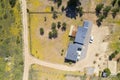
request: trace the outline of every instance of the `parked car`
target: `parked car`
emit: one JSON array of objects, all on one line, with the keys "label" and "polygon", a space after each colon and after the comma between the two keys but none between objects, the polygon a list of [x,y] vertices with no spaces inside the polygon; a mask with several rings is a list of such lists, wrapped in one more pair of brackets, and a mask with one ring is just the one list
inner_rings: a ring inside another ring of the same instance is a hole
[{"label": "parked car", "polygon": [[90,36],[90,40],[89,43],[92,43],[94,38],[92,37],[94,36]]}]

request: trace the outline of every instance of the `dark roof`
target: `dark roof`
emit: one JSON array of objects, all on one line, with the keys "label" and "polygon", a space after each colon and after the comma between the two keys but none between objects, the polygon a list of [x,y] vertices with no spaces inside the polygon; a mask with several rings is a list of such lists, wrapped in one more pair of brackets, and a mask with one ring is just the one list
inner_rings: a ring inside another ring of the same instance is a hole
[{"label": "dark roof", "polygon": [[76,62],[77,60],[78,53],[77,52],[81,47],[82,49],[82,46],[78,44],[71,44],[73,43],[69,44],[68,51],[67,49],[67,54],[65,59],[70,60]]},{"label": "dark roof", "polygon": [[87,28],[81,27],[79,27],[76,35],[75,40],[74,42],[80,44],[84,45],[82,44],[84,44],[85,36],[86,38]]}]

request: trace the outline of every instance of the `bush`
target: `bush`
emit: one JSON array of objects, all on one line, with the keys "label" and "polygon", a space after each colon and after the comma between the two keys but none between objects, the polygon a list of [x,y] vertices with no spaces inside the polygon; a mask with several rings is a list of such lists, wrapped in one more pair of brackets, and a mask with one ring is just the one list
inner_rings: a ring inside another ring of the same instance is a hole
[{"label": "bush", "polygon": [[118,5],[120,8],[120,0],[118,0]]},{"label": "bush", "polygon": [[111,4],[113,5],[111,6],[114,6],[117,0],[112,0]]},{"label": "bush", "polygon": [[57,6],[60,7],[62,3],[62,0],[57,0]]},{"label": "bush", "polygon": [[56,23],[52,23],[51,28],[52,30],[56,29]]},{"label": "bush", "polygon": [[53,17],[52,15],[53,19],[55,19],[59,16],[57,16],[57,12],[55,10],[53,13]]},{"label": "bush", "polygon": [[55,28],[52,32],[52,37],[55,38],[58,36],[58,33],[56,29]]},{"label": "bush", "polygon": [[66,25],[65,21],[62,25],[62,31],[65,31],[66,29]]},{"label": "bush", "polygon": [[54,9],[54,8],[55,7],[51,6],[51,10],[53,13]]},{"label": "bush", "polygon": [[104,68],[104,72],[108,73],[106,75],[107,77],[110,76],[111,72],[110,72],[109,68],[106,68],[105,70]]},{"label": "bush", "polygon": [[62,6],[61,11],[63,12],[65,10],[64,6]]},{"label": "bush", "polygon": [[77,13],[78,11],[80,18],[83,14],[83,9],[84,8],[80,7],[77,9]]},{"label": "bush", "polygon": [[99,14],[104,6],[104,4],[100,3],[102,4],[98,4],[95,9],[97,14]]},{"label": "bush", "polygon": [[53,38],[52,37],[52,32],[49,32],[49,39]]},{"label": "bush", "polygon": [[40,35],[43,35],[44,33],[44,29],[42,28],[40,28]]},{"label": "bush", "polygon": [[120,73],[118,73],[117,76],[120,80]]},{"label": "bush", "polygon": [[111,9],[111,6],[106,6],[103,10],[103,14],[106,18],[108,14]]},{"label": "bush", "polygon": [[61,26],[61,22],[58,22],[57,25],[58,30]]},{"label": "bush", "polygon": [[16,0],[9,0],[9,2],[12,8],[15,6],[16,2]]},{"label": "bush", "polygon": [[117,13],[118,11],[119,13],[119,8],[117,7],[112,9],[112,15],[114,19]]}]

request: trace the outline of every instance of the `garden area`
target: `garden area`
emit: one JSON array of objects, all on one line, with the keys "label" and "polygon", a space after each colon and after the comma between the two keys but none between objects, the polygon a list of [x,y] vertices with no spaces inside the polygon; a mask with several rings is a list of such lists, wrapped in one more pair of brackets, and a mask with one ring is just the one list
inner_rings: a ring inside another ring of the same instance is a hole
[{"label": "garden area", "polygon": [[24,63],[23,62],[22,45],[22,32],[21,15],[20,4],[18,0],[0,0],[0,80],[22,80],[23,71],[23,67]]}]

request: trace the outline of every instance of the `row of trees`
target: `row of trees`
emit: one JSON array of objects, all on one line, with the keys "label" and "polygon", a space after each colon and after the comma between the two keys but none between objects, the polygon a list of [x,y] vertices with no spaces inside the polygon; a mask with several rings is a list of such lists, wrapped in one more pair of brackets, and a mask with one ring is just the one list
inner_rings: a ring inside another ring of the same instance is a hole
[{"label": "row of trees", "polygon": [[[110,11],[112,12],[113,19],[114,18],[115,18],[120,9],[120,0],[113,0],[111,3],[112,6],[105,6],[104,8],[104,4],[101,3],[96,6],[95,11],[96,9],[96,14],[98,18],[97,22],[96,20],[98,26],[100,26],[102,21],[104,20],[102,19],[105,19]],[[116,3],[116,7],[115,5]],[[112,7],[113,5],[113,9]]]},{"label": "row of trees", "polygon": [[49,37],[50,39],[55,38],[58,36],[58,32],[56,28],[57,27],[59,30],[61,28],[62,31],[65,31],[66,29],[66,23],[64,22],[61,26],[61,22],[58,22],[56,26],[56,24],[57,23],[52,23],[51,28],[52,31],[49,32]]}]

